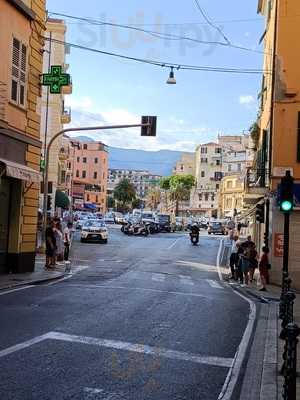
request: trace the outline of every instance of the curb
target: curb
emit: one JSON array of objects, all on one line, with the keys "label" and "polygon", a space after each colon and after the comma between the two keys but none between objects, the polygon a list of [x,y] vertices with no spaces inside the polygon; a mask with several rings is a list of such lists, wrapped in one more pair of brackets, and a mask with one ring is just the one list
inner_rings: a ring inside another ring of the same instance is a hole
[{"label": "curb", "polygon": [[44,283],[53,281],[58,280],[63,278],[68,274],[64,272],[59,275],[60,276],[56,275],[57,276],[53,277],[42,278],[30,281],[19,283],[17,283],[5,286],[0,288],[0,291],[16,288],[25,286],[30,285],[35,286],[33,285],[38,285]]}]

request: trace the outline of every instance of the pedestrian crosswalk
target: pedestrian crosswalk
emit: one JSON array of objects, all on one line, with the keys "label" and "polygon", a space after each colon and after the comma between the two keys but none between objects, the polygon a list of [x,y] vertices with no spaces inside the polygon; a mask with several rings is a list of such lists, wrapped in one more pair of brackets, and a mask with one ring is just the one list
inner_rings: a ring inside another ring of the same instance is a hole
[{"label": "pedestrian crosswalk", "polygon": [[156,273],[137,271],[129,272],[130,278],[136,280],[145,280],[149,281],[149,277],[152,282],[159,283],[168,283],[172,281],[181,285],[188,286],[203,285],[203,283],[214,289],[225,289],[218,281],[210,279],[194,279],[193,280],[191,276],[185,275],[167,274],[155,272]]}]

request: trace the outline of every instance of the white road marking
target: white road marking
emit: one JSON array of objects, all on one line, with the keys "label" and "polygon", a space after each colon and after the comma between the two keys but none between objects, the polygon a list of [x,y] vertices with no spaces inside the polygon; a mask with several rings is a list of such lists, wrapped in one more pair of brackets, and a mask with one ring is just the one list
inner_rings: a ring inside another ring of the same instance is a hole
[{"label": "white road marking", "polygon": [[94,394],[98,394],[103,393],[103,389],[91,388],[86,387],[86,388],[83,389],[85,393]]},{"label": "white road marking", "polygon": [[188,296],[195,297],[203,298],[207,298],[208,297],[202,294],[190,293],[189,293],[174,291],[167,291],[156,289],[145,288],[139,287],[134,287],[118,286],[114,286],[94,285],[82,285],[72,284],[68,286],[70,286],[89,289],[95,289],[100,288],[114,290],[127,290],[146,291],[160,293],[166,293],[174,295]]},{"label": "white road marking", "polygon": [[161,282],[165,280],[165,276],[161,274],[152,274],[151,278],[153,281],[157,281]]},{"label": "white road marking", "polygon": [[113,349],[129,351],[143,354],[156,356],[176,360],[186,361],[201,364],[211,365],[228,368],[232,366],[233,358],[228,358],[208,356],[203,356],[195,354],[162,348],[145,345],[113,340],[82,336],[66,334],[58,332],[51,332],[47,334],[47,338],[61,341],[91,345]]},{"label": "white road marking", "polygon": [[24,286],[9,290],[5,290],[4,292],[0,292],[0,296],[6,295],[10,293],[27,289],[34,287],[36,286],[32,285],[26,285],[28,286]]},{"label": "white road marking", "polygon": [[212,288],[220,289],[224,289],[219,283],[213,280],[207,279],[207,281]]},{"label": "white road marking", "polygon": [[192,285],[190,286],[194,285],[194,283],[189,276],[184,276],[180,275],[180,283],[186,285]]},{"label": "white road marking", "polygon": [[182,238],[181,237],[177,239],[166,249],[168,250],[172,249]]},{"label": "white road marking", "polygon": [[221,271],[220,264],[221,253],[223,246],[223,240],[224,242],[223,238],[220,242],[219,248],[217,256],[216,264],[219,277],[220,281],[223,281],[223,276]]},{"label": "white road marking", "polygon": [[244,359],[246,355],[247,348],[252,334],[256,317],[256,306],[254,302],[241,294],[235,290],[235,294],[241,297],[250,304],[250,311],[248,319],[248,323],[245,331],[229,371],[227,375],[226,379],[221,392],[217,400],[231,400],[241,369]]},{"label": "white road marking", "polygon": [[41,342],[45,340],[49,339],[49,334],[45,334],[45,335],[38,336],[34,338],[24,342],[12,346],[0,351],[0,358],[16,352],[27,348],[33,345]]}]

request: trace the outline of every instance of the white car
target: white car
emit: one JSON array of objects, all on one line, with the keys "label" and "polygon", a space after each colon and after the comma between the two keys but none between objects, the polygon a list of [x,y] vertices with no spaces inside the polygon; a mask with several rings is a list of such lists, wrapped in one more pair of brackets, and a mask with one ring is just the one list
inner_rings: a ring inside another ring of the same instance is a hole
[{"label": "white car", "polygon": [[87,242],[91,241],[92,242],[99,241],[105,243],[109,242],[108,241],[108,231],[106,226],[103,220],[97,220],[90,220],[86,221],[86,222],[82,228],[81,233],[81,242]]}]

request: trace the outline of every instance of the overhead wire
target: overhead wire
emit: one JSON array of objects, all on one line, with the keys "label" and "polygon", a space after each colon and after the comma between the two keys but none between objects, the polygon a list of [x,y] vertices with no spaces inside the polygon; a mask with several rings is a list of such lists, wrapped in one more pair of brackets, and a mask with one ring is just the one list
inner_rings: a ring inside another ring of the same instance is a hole
[{"label": "overhead wire", "polygon": [[[201,44],[208,45],[216,45],[231,48],[248,52],[252,52],[260,54],[266,54],[265,52],[251,48],[249,48],[231,43],[227,38],[227,42],[216,41],[202,40],[194,38],[187,36],[182,36],[169,33],[163,33],[151,30],[147,30],[133,25],[128,25],[113,23],[86,17],[80,17],[63,13],[49,12],[49,15],[53,15],[71,19],[79,21],[84,21],[92,25],[108,26],[113,27],[132,30],[144,33],[157,38],[165,40],[188,41]],[[215,25],[213,25],[215,29],[217,29]]]},{"label": "overhead wire", "polygon": [[51,41],[55,43],[79,49],[101,54],[122,59],[166,68],[171,68],[185,70],[201,71],[214,72],[224,73],[245,74],[259,74],[263,73],[267,74],[272,73],[268,70],[256,69],[238,68],[226,67],[219,67],[205,66],[184,64],[171,62],[167,61],[146,59],[131,56],[127,56],[123,54],[101,50],[65,41],[46,37],[42,38],[47,41]]}]

